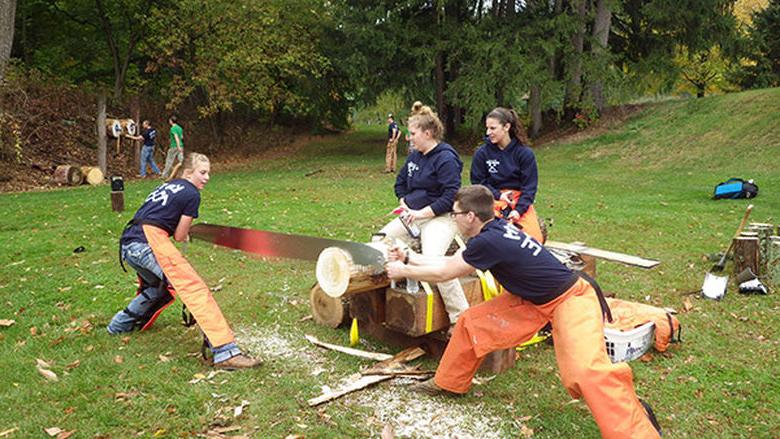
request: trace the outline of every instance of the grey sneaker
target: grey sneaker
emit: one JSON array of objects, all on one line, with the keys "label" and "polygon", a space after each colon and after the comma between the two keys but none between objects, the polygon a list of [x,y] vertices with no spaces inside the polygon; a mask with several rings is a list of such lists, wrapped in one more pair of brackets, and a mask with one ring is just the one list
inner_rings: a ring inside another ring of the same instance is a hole
[{"label": "grey sneaker", "polygon": [[213,367],[219,369],[227,370],[231,370],[248,369],[257,367],[262,364],[262,360],[258,358],[256,359],[250,357],[243,354],[239,354],[224,361],[214,364]]},{"label": "grey sneaker", "polygon": [[432,396],[446,395],[449,396],[459,396],[459,394],[446,390],[441,388],[435,383],[433,378],[418,383],[411,386],[411,390],[418,393],[423,393]]}]

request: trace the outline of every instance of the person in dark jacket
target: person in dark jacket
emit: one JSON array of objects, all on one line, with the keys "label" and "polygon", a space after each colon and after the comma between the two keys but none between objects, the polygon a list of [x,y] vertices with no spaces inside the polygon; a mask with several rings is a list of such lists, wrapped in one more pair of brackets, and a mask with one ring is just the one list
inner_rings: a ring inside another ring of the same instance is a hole
[{"label": "person in dark jacket", "polygon": [[544,239],[533,203],[537,192],[538,180],[537,164],[533,151],[527,145],[529,144],[525,131],[514,110],[499,107],[492,110],[486,117],[486,141],[476,152],[473,158],[470,177],[471,183],[486,186],[492,193],[496,201],[495,206],[496,216],[504,218],[513,223],[539,242],[544,244]]},{"label": "person in dark jacket", "polygon": [[146,177],[146,172],[147,164],[151,169],[153,174],[160,176],[161,172],[154,160],[154,153],[156,142],[157,133],[156,129],[152,127],[149,120],[144,120],[142,123],[142,131],[140,136],[134,136],[128,135],[127,137],[134,140],[143,140],[143,145],[141,150],[140,167],[139,177],[143,178]]},{"label": "person in dark jacket", "polygon": [[[389,223],[380,231],[389,237],[409,241],[418,230],[423,254],[433,256],[443,256],[449,247],[457,231],[454,222],[449,215],[457,192],[461,185],[461,175],[463,164],[456,151],[448,144],[441,141],[443,134],[443,125],[435,113],[428,106],[423,106],[418,113],[410,118],[408,124],[411,139],[416,149],[410,153],[396,178],[395,193],[399,201],[400,216]],[[455,322],[459,316],[469,306],[458,279],[437,284],[451,322]]]}]

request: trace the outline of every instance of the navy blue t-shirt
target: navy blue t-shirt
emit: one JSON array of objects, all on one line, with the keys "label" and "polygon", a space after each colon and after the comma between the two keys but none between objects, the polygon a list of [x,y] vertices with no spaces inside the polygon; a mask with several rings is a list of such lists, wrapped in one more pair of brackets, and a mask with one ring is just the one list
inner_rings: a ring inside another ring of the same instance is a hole
[{"label": "navy blue t-shirt", "polygon": [[396,122],[393,122],[388,125],[388,139],[392,139],[393,137],[394,131],[396,131],[398,130],[398,126]]},{"label": "navy blue t-shirt", "polygon": [[142,131],[143,142],[144,146],[149,146],[154,147],[156,139],[157,133],[155,128],[149,128]]},{"label": "navy blue t-shirt", "polygon": [[493,194],[495,199],[499,199],[501,189],[521,190],[522,194],[515,209],[521,214],[525,213],[529,206],[533,204],[537,190],[538,182],[538,172],[536,160],[533,151],[528,147],[513,139],[503,151],[499,146],[488,141],[479,148],[474,155],[471,168],[470,178],[472,184],[480,184],[489,188]]},{"label": "navy blue t-shirt", "polygon": [[499,283],[510,292],[539,305],[550,302],[571,287],[577,279],[577,275],[559,261],[547,250],[534,239],[503,219],[495,219],[485,224],[478,235],[469,240],[462,254],[464,261],[470,265],[481,270],[490,270]]},{"label": "navy blue t-shirt", "polygon": [[411,152],[398,173],[394,189],[398,199],[403,198],[406,205],[413,209],[418,210],[430,205],[431,208],[436,215],[451,211],[455,196],[461,185],[461,175],[463,164],[455,150],[449,144],[440,143],[426,154],[424,154],[417,150]]},{"label": "navy blue t-shirt", "polygon": [[[152,223],[165,229],[171,234],[175,231],[180,219],[181,215],[187,215],[197,219],[200,201],[200,192],[192,183],[184,179],[175,179],[156,188],[152,193],[148,195],[144,203],[138,210],[133,219],[140,222]],[[143,231],[141,224],[134,224],[127,228],[120,239],[122,245],[132,242],[148,242]]]}]

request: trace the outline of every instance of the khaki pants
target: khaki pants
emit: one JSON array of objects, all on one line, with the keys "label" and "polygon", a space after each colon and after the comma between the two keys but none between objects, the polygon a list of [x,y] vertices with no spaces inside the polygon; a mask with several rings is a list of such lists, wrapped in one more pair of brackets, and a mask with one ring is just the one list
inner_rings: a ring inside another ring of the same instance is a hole
[{"label": "khaki pants", "polygon": [[395,171],[397,159],[397,149],[398,139],[394,140],[389,140],[386,146],[386,159],[385,172],[394,173]]},{"label": "khaki pants", "polygon": [[178,161],[179,164],[183,163],[183,152],[181,152],[176,148],[169,148],[167,154],[164,169],[162,173],[162,178],[167,179],[172,170],[175,161]]},{"label": "khaki pants", "polygon": [[554,346],[562,383],[572,397],[584,399],[600,429],[603,439],[639,439],[659,437],[647,416],[635,393],[631,368],[625,363],[612,364],[607,354],[603,334],[603,317],[597,296],[591,285],[580,278],[569,290],[549,303],[538,305],[506,292],[493,299],[468,309],[457,323],[436,372],[434,380],[439,387],[457,393],[466,393],[479,366],[487,354],[493,351],[511,348],[528,340],[548,322],[552,322]]},{"label": "khaki pants", "polygon": [[[422,254],[432,256],[444,256],[458,230],[454,222],[446,213],[430,219],[415,221],[416,226],[420,227]],[[458,278],[449,281],[436,284],[441,295],[451,323],[455,323],[459,317],[469,306]],[[398,239],[409,243],[412,239],[398,217],[385,226],[379,233],[385,233],[388,237]]]}]

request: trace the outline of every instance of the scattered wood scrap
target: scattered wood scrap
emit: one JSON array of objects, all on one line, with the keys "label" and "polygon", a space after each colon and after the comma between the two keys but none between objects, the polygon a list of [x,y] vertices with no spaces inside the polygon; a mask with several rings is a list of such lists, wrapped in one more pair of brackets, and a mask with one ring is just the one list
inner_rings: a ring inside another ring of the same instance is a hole
[{"label": "scattered wood scrap", "polygon": [[[352,381],[348,383],[336,390],[329,390],[317,397],[308,400],[309,406],[313,407],[318,405],[338,398],[349,393],[365,388],[373,384],[391,379],[397,376],[411,375],[412,376],[419,376],[419,373],[404,374],[401,372],[422,372],[415,368],[408,367],[405,363],[426,354],[420,347],[413,347],[400,352],[396,355],[382,361],[373,366],[361,375],[359,374],[355,375]],[[314,337],[306,336],[312,344]],[[371,374],[366,374],[369,370]]]},{"label": "scattered wood scrap", "polygon": [[552,241],[545,241],[545,247],[569,251],[591,256],[602,259],[648,269],[653,268],[661,263],[659,261],[626,254],[589,247],[578,243],[567,243]]},{"label": "scattered wood scrap", "polygon": [[316,337],[309,335],[305,335],[305,338],[311,343],[324,348],[344,353],[350,355],[373,360],[380,361],[390,360],[390,359],[394,358],[392,355],[381,353],[370,352],[341,346],[319,341]]}]

